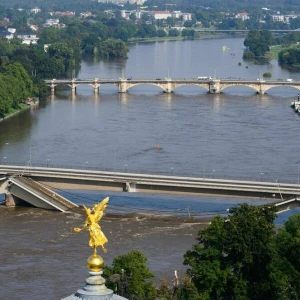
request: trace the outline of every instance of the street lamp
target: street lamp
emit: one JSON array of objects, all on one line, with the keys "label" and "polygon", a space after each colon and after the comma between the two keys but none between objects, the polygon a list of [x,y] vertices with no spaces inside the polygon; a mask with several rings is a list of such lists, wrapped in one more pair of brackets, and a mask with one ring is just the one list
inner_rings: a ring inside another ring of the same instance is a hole
[{"label": "street lamp", "polygon": [[300,184],[300,179],[299,166],[300,161],[297,161],[298,171],[298,187]]},{"label": "street lamp", "polygon": [[283,201],[283,199],[280,189],[280,184],[278,182],[278,177],[276,180],[276,184],[277,184],[280,196],[282,201]]},{"label": "street lamp", "polygon": [[116,174],[116,164],[117,156],[116,158],[117,154],[117,150],[115,148],[114,153],[114,171]]},{"label": "street lamp", "polygon": [[261,176],[261,182],[263,182],[263,178],[264,174],[262,171]]},{"label": "street lamp", "polygon": [[32,145],[33,147],[32,143],[29,147],[30,148],[29,151],[29,167],[31,170],[32,164]]},{"label": "street lamp", "polygon": [[125,171],[127,174],[127,164],[125,164]]},{"label": "street lamp", "polygon": [[45,160],[47,161],[47,168],[49,164],[49,159]]},{"label": "street lamp", "polygon": [[203,156],[203,181],[205,181],[205,176],[206,166],[206,162],[205,158],[207,157]]},{"label": "street lamp", "polygon": [[215,170],[213,170],[213,179],[215,179]]},{"label": "street lamp", "polygon": [[85,161],[86,168],[87,170],[88,162],[88,161]]},{"label": "street lamp", "polygon": [[174,168],[173,167],[169,168],[171,169],[171,174],[173,177],[173,172]]}]

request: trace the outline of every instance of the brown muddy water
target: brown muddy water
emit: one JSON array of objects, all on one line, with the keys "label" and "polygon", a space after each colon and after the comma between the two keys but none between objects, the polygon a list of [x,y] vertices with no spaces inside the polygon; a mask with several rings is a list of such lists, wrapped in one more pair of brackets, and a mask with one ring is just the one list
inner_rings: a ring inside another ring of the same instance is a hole
[{"label": "brown muddy water", "polygon": [[[88,257],[92,254],[92,250],[88,245],[89,232],[79,233],[73,232],[73,228],[82,225],[85,218],[81,208],[69,213],[64,213],[24,207],[8,208],[0,205],[0,235],[1,241],[0,264],[0,299],[45,299],[49,300],[60,299],[72,294],[79,288],[83,287],[88,276],[88,271],[85,265]],[[155,275],[154,283],[159,284],[160,279],[164,278],[171,282],[175,270],[178,270],[180,276],[184,276],[185,268],[182,264],[184,254],[195,241],[196,234],[207,220],[191,222],[187,220],[176,218],[136,216],[125,217],[121,216],[105,215],[101,223],[102,229],[109,241],[106,246],[107,254],[100,253],[108,266],[115,257],[133,250],[140,250],[148,257],[148,266]]]}]

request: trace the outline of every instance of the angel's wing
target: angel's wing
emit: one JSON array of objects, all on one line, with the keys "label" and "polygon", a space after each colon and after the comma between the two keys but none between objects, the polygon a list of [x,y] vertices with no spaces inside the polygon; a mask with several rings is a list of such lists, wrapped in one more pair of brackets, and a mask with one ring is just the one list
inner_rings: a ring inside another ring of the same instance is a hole
[{"label": "angel's wing", "polygon": [[100,202],[102,203],[97,204],[93,207],[92,211],[95,217],[95,222],[99,222],[101,219],[103,215],[103,213],[106,208],[107,204],[109,200],[109,197],[107,197]]}]

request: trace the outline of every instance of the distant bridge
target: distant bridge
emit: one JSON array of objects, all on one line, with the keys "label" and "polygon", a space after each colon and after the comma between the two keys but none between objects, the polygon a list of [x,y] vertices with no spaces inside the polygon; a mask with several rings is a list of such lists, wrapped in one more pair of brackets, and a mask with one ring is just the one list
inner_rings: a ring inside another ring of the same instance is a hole
[{"label": "distant bridge", "polygon": [[[205,32],[210,33],[227,33],[225,32],[232,33],[236,32],[239,33],[246,33],[250,31],[251,30],[245,29],[195,29],[195,31],[205,33]],[[276,29],[272,30],[273,29],[267,31],[273,32],[280,33],[299,32],[300,30],[300,29],[291,30],[289,29],[286,30],[282,29]]]},{"label": "distant bridge", "polygon": [[256,80],[236,79],[219,79],[215,78],[198,80],[196,79],[173,79],[169,78],[161,79],[133,79],[129,78],[127,79],[123,78],[117,79],[103,79],[96,78],[92,79],[59,79],[45,80],[45,82],[51,89],[51,93],[55,93],[55,89],[57,85],[68,85],[71,89],[72,93],[76,93],[76,88],[81,85],[89,85],[94,89],[94,93],[99,93],[99,87],[105,84],[111,84],[117,86],[119,93],[126,93],[130,89],[136,86],[148,84],[161,88],[164,93],[172,93],[177,88],[184,86],[199,86],[205,89],[208,93],[215,94],[220,93],[227,88],[237,86],[245,86],[253,89],[257,94],[265,94],[269,89],[280,86],[286,86],[294,88],[300,91],[300,81],[266,80],[260,79]]}]

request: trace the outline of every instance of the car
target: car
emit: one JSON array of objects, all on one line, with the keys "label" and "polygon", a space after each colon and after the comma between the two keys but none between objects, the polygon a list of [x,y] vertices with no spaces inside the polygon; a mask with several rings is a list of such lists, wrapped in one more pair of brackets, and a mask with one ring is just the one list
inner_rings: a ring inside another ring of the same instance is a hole
[{"label": "car", "polygon": [[156,80],[161,80],[161,78],[156,78]]},{"label": "car", "polygon": [[285,81],[289,82],[293,82],[295,80],[291,79],[288,79]]},{"label": "car", "polygon": [[130,78],[127,78],[127,80],[132,80],[132,77],[128,77]]}]

